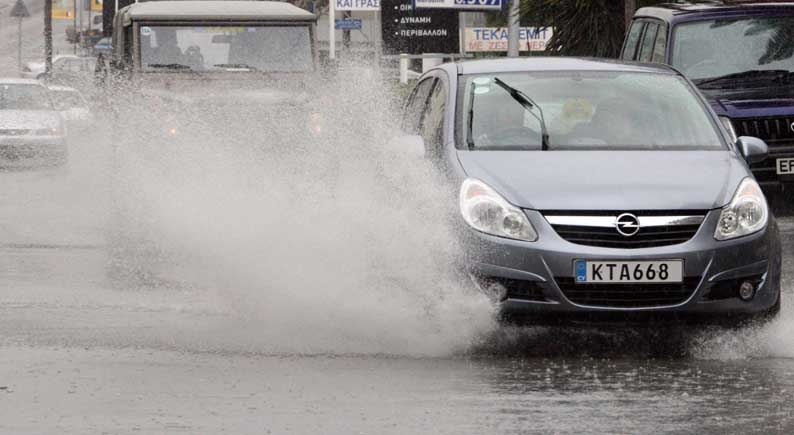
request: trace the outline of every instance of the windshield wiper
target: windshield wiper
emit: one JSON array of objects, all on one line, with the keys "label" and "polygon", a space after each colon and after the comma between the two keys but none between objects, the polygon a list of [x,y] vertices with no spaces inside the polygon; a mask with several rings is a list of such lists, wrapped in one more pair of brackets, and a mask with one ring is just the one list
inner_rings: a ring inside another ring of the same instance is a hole
[{"label": "windshield wiper", "polygon": [[[518,89],[512,87],[497,77],[494,77],[494,82],[510,94],[513,99],[515,100],[539,121],[541,130],[542,148],[544,151],[549,149],[549,137],[545,120],[542,110],[538,104],[528,96]],[[535,113],[533,109],[537,109],[539,116]]]},{"label": "windshield wiper", "polygon": [[258,71],[258,68],[242,63],[218,63],[220,64],[216,64],[212,65],[215,67],[226,68],[233,68],[248,69],[254,71]]},{"label": "windshield wiper", "polygon": [[476,85],[475,83],[472,83],[469,98],[469,110],[468,114],[467,137],[467,143],[469,150],[473,150],[475,147],[475,143],[472,135],[473,130],[474,108],[474,101]]},{"label": "windshield wiper", "polygon": [[765,78],[771,80],[780,80],[787,77],[793,76],[794,72],[786,70],[749,70],[740,72],[728,74],[716,77],[692,80],[696,85],[701,86],[709,84],[714,84],[727,81],[736,81],[751,78]]},{"label": "windshield wiper", "polygon": [[176,70],[180,70],[191,69],[191,67],[187,65],[176,63],[157,63],[155,64],[147,64],[147,67],[154,68],[172,69]]}]

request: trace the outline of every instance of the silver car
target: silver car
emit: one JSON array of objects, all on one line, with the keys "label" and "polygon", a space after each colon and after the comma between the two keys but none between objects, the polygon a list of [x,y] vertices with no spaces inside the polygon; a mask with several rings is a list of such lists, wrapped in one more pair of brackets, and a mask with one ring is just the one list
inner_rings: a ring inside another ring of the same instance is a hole
[{"label": "silver car", "polygon": [[498,302],[505,318],[528,320],[642,320],[658,318],[731,321],[776,315],[780,307],[781,273],[781,247],[776,221],[748,165],[767,158],[767,145],[758,138],[742,137],[733,142],[694,85],[670,67],[583,59],[533,58],[527,59],[474,61],[442,65],[423,75],[410,97],[405,112],[403,146],[418,148],[441,169],[457,192],[458,223],[470,274],[480,288]]},{"label": "silver car", "polygon": [[82,130],[90,127],[94,120],[94,118],[88,102],[80,91],[74,88],[65,86],[49,85],[48,88],[55,107],[59,111],[60,111],[69,131]]},{"label": "silver car", "polygon": [[46,87],[38,81],[30,79],[0,79],[0,167],[25,166],[41,164],[63,164],[67,159],[66,130],[60,112],[56,110]]}]

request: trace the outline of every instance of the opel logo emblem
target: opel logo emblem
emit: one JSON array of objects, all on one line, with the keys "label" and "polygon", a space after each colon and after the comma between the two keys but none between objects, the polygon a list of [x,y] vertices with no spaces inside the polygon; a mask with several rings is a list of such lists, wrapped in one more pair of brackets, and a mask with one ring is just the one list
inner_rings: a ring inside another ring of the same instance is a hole
[{"label": "opel logo emblem", "polygon": [[630,213],[624,213],[617,217],[614,224],[617,231],[622,235],[628,237],[632,236],[638,233],[640,226],[638,218],[634,215]]}]

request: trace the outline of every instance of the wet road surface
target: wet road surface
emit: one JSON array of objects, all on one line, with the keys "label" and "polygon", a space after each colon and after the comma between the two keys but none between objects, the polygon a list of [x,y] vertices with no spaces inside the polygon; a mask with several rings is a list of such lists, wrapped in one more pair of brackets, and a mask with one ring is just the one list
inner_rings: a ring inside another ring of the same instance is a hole
[{"label": "wet road surface", "polygon": [[[0,433],[453,433],[792,433],[794,425],[794,308],[787,302],[779,319],[765,328],[736,331],[606,330],[484,329],[464,340],[426,344],[418,337],[390,340],[369,333],[373,319],[357,323],[339,316],[312,322],[299,311],[287,314],[286,327],[277,330],[242,308],[245,298],[229,301],[223,292],[192,286],[131,288],[107,277],[108,254],[104,244],[107,221],[107,178],[98,168],[106,156],[99,140],[94,146],[72,146],[72,163],[64,169],[0,171],[0,391]],[[794,242],[794,224],[784,219],[785,252],[790,253]],[[793,268],[791,254],[786,254],[784,285],[790,293]],[[351,321],[341,330],[330,322]]]}]

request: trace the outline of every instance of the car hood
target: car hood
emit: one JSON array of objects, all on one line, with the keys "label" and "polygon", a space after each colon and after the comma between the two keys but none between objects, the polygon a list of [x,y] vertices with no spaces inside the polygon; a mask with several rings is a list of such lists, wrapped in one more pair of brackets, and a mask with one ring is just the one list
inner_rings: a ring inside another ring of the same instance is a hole
[{"label": "car hood", "polygon": [[245,73],[183,74],[148,74],[145,79],[139,81],[141,91],[144,95],[191,104],[200,104],[205,103],[239,105],[239,103],[261,105],[278,105],[303,102],[308,99],[307,93],[295,85],[296,81],[284,80],[278,86],[262,79],[262,75]]},{"label": "car hood", "polygon": [[794,115],[794,86],[782,86],[778,85],[736,89],[701,89],[702,93],[708,98],[715,111],[718,115],[734,118],[745,118]]},{"label": "car hood", "polygon": [[27,129],[50,128],[58,127],[61,122],[61,117],[59,113],[55,111],[14,110],[2,110],[0,113],[0,129]]},{"label": "car hood", "polygon": [[745,163],[729,150],[700,151],[470,151],[458,150],[458,158],[467,175],[484,181],[505,197],[510,202],[519,207],[540,210],[600,210],[621,211],[658,210],[702,210],[718,208],[728,203],[742,179],[750,175]]}]

